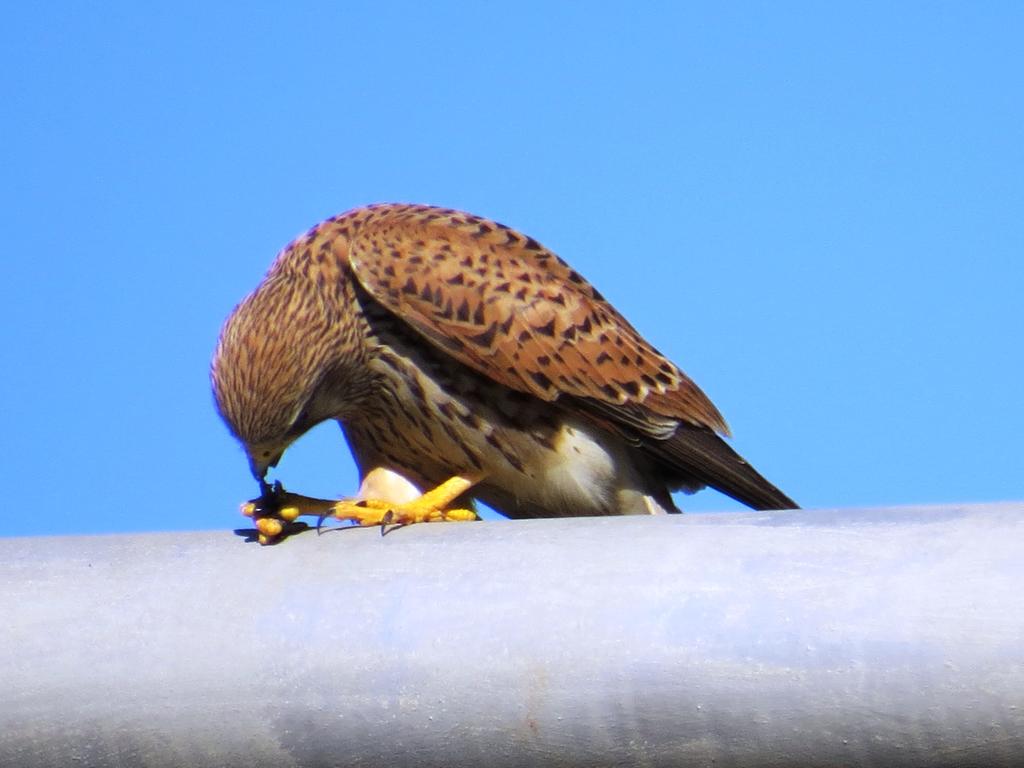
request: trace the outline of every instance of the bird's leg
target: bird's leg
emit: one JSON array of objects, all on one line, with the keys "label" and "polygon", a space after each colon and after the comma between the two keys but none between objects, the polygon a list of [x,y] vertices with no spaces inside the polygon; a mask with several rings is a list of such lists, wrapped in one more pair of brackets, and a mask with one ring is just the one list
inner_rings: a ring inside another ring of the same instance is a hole
[{"label": "bird's leg", "polygon": [[305,524],[296,522],[300,515],[314,516],[322,519],[333,516],[341,520],[350,520],[362,526],[403,525],[416,522],[458,521],[477,520],[474,510],[463,508],[448,509],[448,505],[478,482],[479,478],[455,476],[424,494],[404,477],[390,470],[377,467],[365,476],[356,498],[338,501],[310,497],[285,491],[280,482],[270,485],[261,482],[262,495],[241,505],[242,514],[253,519],[259,543],[264,545],[278,543],[290,534],[306,529]]},{"label": "bird's leg", "polygon": [[[335,502],[330,514],[341,520],[351,520],[362,526],[389,525],[402,525],[421,522],[458,521],[477,520],[474,510],[462,508],[449,508],[450,504],[476,484],[481,479],[457,474],[426,493],[419,494],[412,484],[389,470],[375,469],[364,480],[360,490],[360,498]],[[381,490],[384,483],[393,491],[386,494],[389,498],[376,498],[376,491]],[[395,478],[404,485],[395,492]]]}]

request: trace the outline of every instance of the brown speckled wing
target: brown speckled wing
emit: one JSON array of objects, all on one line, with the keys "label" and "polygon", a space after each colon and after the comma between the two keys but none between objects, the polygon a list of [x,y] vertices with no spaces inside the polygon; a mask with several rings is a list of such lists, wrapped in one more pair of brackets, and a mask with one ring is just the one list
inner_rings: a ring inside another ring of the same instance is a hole
[{"label": "brown speckled wing", "polygon": [[494,222],[452,210],[410,205],[385,205],[366,208],[353,218],[347,254],[354,274],[370,295],[456,359],[504,385],[552,401],[563,395],[589,399],[611,419],[658,438],[672,435],[677,420],[727,433],[727,427],[717,409],[691,380],[651,346],[584,278],[535,240]]}]

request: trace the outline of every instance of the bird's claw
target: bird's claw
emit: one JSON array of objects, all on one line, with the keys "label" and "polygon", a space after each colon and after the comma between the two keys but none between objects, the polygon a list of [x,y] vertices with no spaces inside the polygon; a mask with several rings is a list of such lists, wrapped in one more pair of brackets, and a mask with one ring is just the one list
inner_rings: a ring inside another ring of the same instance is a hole
[{"label": "bird's claw", "polygon": [[279,481],[271,485],[261,481],[261,496],[246,502],[241,507],[242,514],[253,519],[259,543],[265,545],[278,543],[290,535],[310,528],[296,519],[301,515],[319,516],[318,531],[327,517],[353,522],[356,526],[381,527],[382,535],[390,527],[399,527],[419,522],[469,521],[479,519],[472,509],[446,507],[473,484],[470,480],[457,476],[411,501],[400,503],[376,499],[353,499],[334,501],[304,496],[285,491]]},{"label": "bird's claw", "polygon": [[360,526],[400,526],[424,522],[461,521],[478,520],[477,515],[473,510],[456,508],[452,509],[438,508],[423,496],[413,501],[401,504],[375,499],[345,500],[336,502],[331,515],[340,520],[351,521]]},{"label": "bird's claw", "polygon": [[241,513],[245,516],[252,518],[257,532],[257,539],[260,544],[265,545],[278,543],[288,536],[308,528],[305,524],[295,522],[302,510],[288,498],[292,495],[285,492],[279,480],[272,486],[261,480],[261,496],[241,504]]}]

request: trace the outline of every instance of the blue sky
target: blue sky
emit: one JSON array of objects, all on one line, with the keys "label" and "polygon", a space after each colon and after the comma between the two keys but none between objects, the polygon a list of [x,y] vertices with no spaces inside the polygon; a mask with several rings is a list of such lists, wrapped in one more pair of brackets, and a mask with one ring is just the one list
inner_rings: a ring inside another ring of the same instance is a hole
[{"label": "blue sky", "polygon": [[[327,216],[372,201],[414,201],[462,208],[515,226],[552,248],[595,283],[642,332],[694,378],[727,416],[739,452],[804,506],[823,507],[1024,499],[1022,296],[1024,288],[1024,6],[1014,3],[387,4],[220,4],[13,4],[5,10],[0,82],[5,352],[3,466],[6,481],[3,535],[235,527],[238,503],[256,493],[245,460],[213,410],[207,368],[220,324],[290,238]],[[293,447],[276,472],[289,488],[315,495],[346,495],[358,482],[337,426],[324,424]],[[708,490],[683,502],[692,511],[738,509],[738,504]]]}]

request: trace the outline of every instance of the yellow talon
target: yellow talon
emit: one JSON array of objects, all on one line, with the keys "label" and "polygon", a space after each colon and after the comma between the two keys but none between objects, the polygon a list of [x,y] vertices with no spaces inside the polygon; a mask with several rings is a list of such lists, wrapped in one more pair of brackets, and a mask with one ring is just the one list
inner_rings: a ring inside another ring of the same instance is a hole
[{"label": "yellow talon", "polygon": [[363,526],[390,524],[401,525],[422,522],[469,521],[478,519],[473,510],[461,508],[445,509],[448,505],[474,485],[474,480],[461,476],[455,476],[417,498],[406,503],[395,503],[377,499],[368,499],[356,501],[343,500],[333,505],[332,513],[337,519],[354,521]]},{"label": "yellow talon", "polygon": [[283,525],[281,521],[275,518],[266,517],[256,520],[255,525],[260,534],[272,538],[278,536],[283,530]]},{"label": "yellow talon", "polygon": [[362,526],[393,525],[405,525],[419,522],[470,521],[479,519],[474,510],[463,508],[445,508],[475,484],[476,480],[456,475],[433,489],[409,501],[397,502],[375,499],[331,501],[285,492],[277,485],[258,499],[251,500],[241,505],[241,514],[253,519],[260,544],[265,545],[279,542],[288,535],[284,531],[294,532],[292,524],[301,515],[333,516],[341,520],[353,521]]},{"label": "yellow talon", "polygon": [[443,509],[419,504],[419,500],[404,504],[397,504],[380,500],[363,500],[361,501],[341,501],[336,503],[332,512],[333,516],[341,520],[351,520],[362,526],[374,526],[384,524],[402,525],[425,522],[458,521],[469,521],[478,519],[474,511],[467,509]]},{"label": "yellow talon", "polygon": [[445,510],[443,519],[454,521],[473,521],[479,519],[476,513],[473,510],[457,508],[459,509],[453,509]]}]

